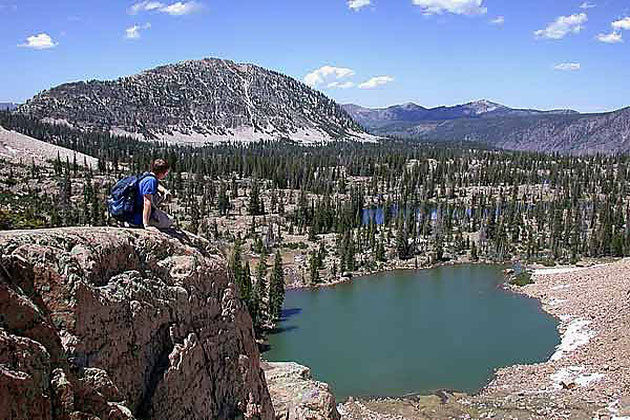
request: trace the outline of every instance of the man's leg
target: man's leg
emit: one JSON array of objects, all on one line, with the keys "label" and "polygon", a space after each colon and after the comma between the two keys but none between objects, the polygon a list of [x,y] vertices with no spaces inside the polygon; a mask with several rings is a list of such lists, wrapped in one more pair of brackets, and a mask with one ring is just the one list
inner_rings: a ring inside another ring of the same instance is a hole
[{"label": "man's leg", "polygon": [[158,208],[154,207],[152,210],[149,222],[149,225],[155,227],[159,229],[168,229],[172,228],[174,223],[170,216],[166,213]]}]

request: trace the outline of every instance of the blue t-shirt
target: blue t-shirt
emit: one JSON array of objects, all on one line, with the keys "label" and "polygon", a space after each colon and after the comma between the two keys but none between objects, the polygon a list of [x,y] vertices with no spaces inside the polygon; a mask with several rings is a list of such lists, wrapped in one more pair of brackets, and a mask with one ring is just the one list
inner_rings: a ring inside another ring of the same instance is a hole
[{"label": "blue t-shirt", "polygon": [[158,189],[158,181],[155,176],[149,175],[151,176],[147,176],[140,181],[138,185],[139,192],[136,196],[136,200],[135,211],[131,222],[135,225],[139,226],[143,226],[143,218],[144,196],[149,195],[156,196]]}]

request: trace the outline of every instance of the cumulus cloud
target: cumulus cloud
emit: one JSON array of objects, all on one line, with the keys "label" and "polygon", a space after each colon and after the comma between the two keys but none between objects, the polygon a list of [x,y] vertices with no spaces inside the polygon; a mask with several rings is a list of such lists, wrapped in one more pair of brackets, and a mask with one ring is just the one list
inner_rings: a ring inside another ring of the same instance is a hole
[{"label": "cumulus cloud", "polygon": [[578,63],[566,62],[568,63],[561,63],[554,66],[555,71],[556,70],[563,71],[578,71],[581,69],[581,65],[582,64]]},{"label": "cumulus cloud", "polygon": [[40,33],[42,34],[34,35],[27,37],[26,42],[18,45],[18,47],[34,49],[38,50],[49,49],[56,47],[59,43],[54,42],[50,35],[44,33]]},{"label": "cumulus cloud", "polygon": [[487,13],[487,8],[483,6],[483,0],[412,0],[413,4],[419,6],[425,15],[443,14],[444,12],[462,15],[478,15]]},{"label": "cumulus cloud", "polygon": [[535,31],[534,33],[537,38],[554,39],[554,40],[561,39],[570,34],[577,34],[582,31],[584,25],[588,20],[587,13],[580,13],[568,16],[561,16],[559,17],[545,28]]},{"label": "cumulus cloud", "polygon": [[186,2],[179,1],[174,3],[168,4],[157,1],[150,0],[146,0],[134,4],[129,8],[128,13],[134,15],[143,12],[158,12],[168,14],[174,16],[180,16],[190,14],[198,11],[202,9],[202,4],[195,1],[184,1]]},{"label": "cumulus cloud", "polygon": [[356,11],[357,11],[371,4],[371,0],[347,0],[347,4],[350,9]]},{"label": "cumulus cloud", "polygon": [[311,87],[317,87],[324,86],[328,88],[348,88],[354,86],[349,86],[350,81],[344,80],[355,75],[355,71],[351,69],[326,65],[307,74],[304,78],[304,82]]},{"label": "cumulus cloud", "polygon": [[504,25],[505,21],[505,17],[503,16],[497,16],[497,17],[491,20],[490,23],[500,26]]},{"label": "cumulus cloud", "polygon": [[394,78],[390,76],[378,76],[372,78],[365,82],[361,83],[358,87],[361,89],[371,89],[390,83],[395,80],[394,79]]},{"label": "cumulus cloud", "polygon": [[589,9],[597,7],[596,6],[596,5],[587,1],[585,1],[579,6],[580,8],[585,10]]},{"label": "cumulus cloud", "polygon": [[625,17],[616,21],[612,22],[612,27],[616,30],[630,30],[630,17]]},{"label": "cumulus cloud", "polygon": [[614,44],[623,42],[623,38],[621,33],[615,31],[609,34],[601,33],[596,36],[597,40],[603,43]]},{"label": "cumulus cloud", "polygon": [[151,28],[151,23],[147,23],[143,25],[134,25],[130,27],[125,30],[125,37],[128,39],[139,39],[141,31],[146,30]]},{"label": "cumulus cloud", "polygon": [[136,14],[145,11],[158,11],[165,6],[163,3],[155,1],[144,1],[133,4],[129,10],[129,14]]},{"label": "cumulus cloud", "polygon": [[630,17],[625,17],[614,21],[611,24],[613,31],[610,33],[601,33],[596,36],[596,38],[599,42],[611,44],[624,43],[622,32],[624,30],[630,30]]}]

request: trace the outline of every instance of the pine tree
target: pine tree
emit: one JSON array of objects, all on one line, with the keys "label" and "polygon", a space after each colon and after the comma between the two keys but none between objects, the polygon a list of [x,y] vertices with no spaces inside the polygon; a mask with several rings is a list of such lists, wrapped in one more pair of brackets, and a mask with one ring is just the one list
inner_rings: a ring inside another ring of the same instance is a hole
[{"label": "pine tree", "polygon": [[318,254],[317,252],[311,252],[309,259],[309,271],[311,280],[311,284],[315,285],[320,282],[320,274],[319,272],[320,268]]},{"label": "pine tree", "polygon": [[222,183],[220,189],[217,202],[217,207],[219,212],[221,216],[226,216],[230,208],[230,202],[227,193],[226,185]]},{"label": "pine tree", "polygon": [[471,251],[470,256],[471,254],[471,260],[474,261],[478,261],[478,255],[476,243],[473,241],[471,244],[471,248],[470,246]]},{"label": "pine tree", "polygon": [[251,299],[252,290],[251,275],[251,271],[249,262],[246,262],[242,275],[241,282],[240,281],[241,299],[247,304]]},{"label": "pine tree", "polygon": [[266,279],[267,269],[267,258],[265,253],[263,252],[256,268],[256,284],[255,282],[256,295],[257,317],[261,325],[265,323],[269,312],[268,302],[269,298],[269,290]]},{"label": "pine tree", "polygon": [[399,221],[398,229],[396,239],[396,251],[400,260],[405,260],[409,258],[409,247],[408,240],[407,229],[404,222],[402,218]]},{"label": "pine tree", "polygon": [[263,215],[263,208],[261,200],[258,181],[253,179],[250,192],[248,211],[250,215]]},{"label": "pine tree", "polygon": [[282,308],[285,296],[285,284],[284,273],[282,265],[282,259],[279,251],[277,251],[275,257],[270,283],[269,306],[270,318],[274,321],[281,319]]},{"label": "pine tree", "polygon": [[246,272],[246,267],[248,270],[248,265],[244,267],[242,261],[242,246],[240,240],[237,239],[234,245],[229,261],[229,267],[233,277],[239,297],[243,302],[247,302],[250,298],[249,293],[250,293],[251,281]]}]

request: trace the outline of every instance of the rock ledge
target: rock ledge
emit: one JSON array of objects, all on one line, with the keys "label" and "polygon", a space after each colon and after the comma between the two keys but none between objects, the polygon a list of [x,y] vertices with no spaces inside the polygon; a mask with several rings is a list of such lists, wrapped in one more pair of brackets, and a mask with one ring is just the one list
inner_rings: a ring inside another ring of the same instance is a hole
[{"label": "rock ledge", "polygon": [[233,284],[229,281],[224,257],[206,241],[194,236],[173,237],[136,230],[104,228],[71,228],[63,229],[0,233],[0,418],[16,420],[27,419],[179,419],[212,420],[233,418],[273,420],[274,413],[262,370],[249,316],[236,296]]},{"label": "rock ledge", "polygon": [[313,380],[310,369],[293,362],[279,363],[263,362],[262,364],[278,420],[340,420],[340,415],[336,407],[335,398],[327,384]]}]

